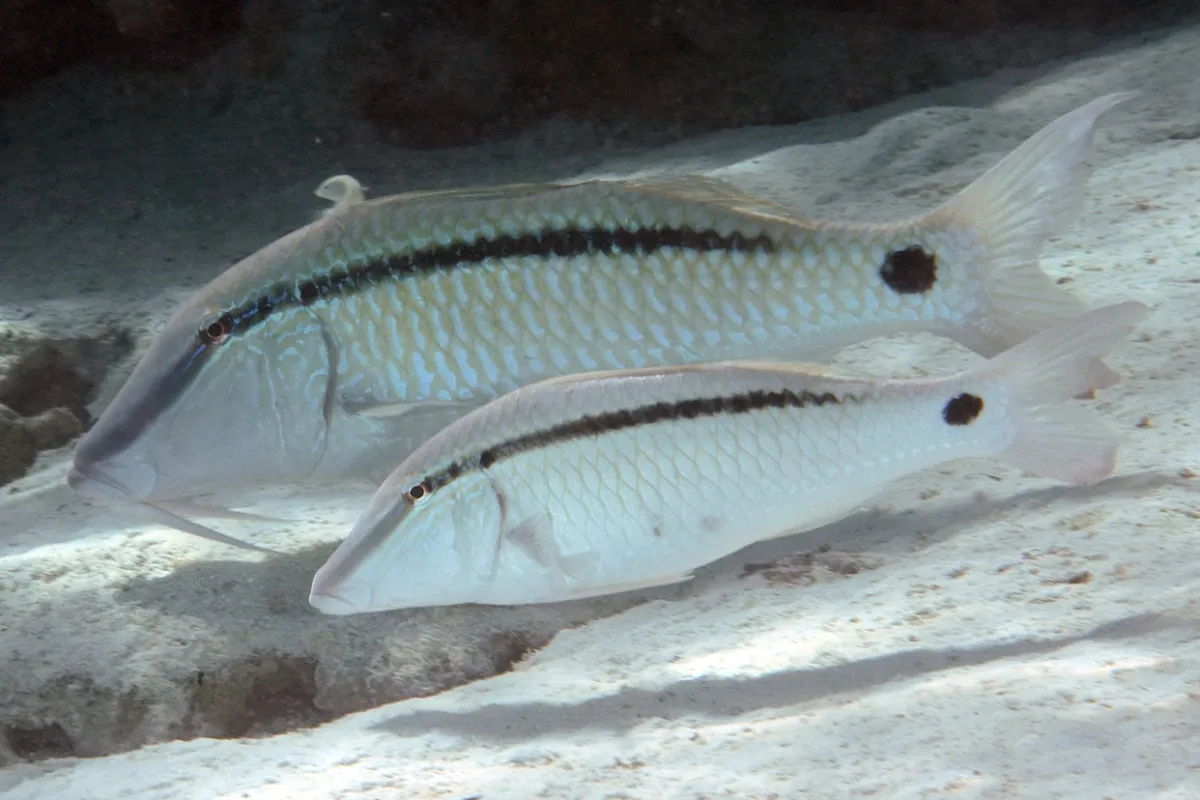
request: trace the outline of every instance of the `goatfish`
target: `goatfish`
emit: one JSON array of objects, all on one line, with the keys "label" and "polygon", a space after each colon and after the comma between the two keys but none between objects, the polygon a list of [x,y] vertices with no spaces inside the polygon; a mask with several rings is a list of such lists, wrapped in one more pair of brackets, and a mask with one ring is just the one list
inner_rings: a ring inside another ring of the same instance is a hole
[{"label": "goatfish", "polygon": [[810,529],[842,517],[903,476],[965,458],[997,458],[1036,475],[1076,484],[1094,483],[1112,473],[1118,442],[1113,432],[1065,402],[1090,387],[1095,364],[1146,315],[1146,305],[1132,301],[1092,311],[1040,333],[994,358],[952,376],[932,379],[856,379],[801,365],[734,362],[583,374],[542,381],[510,393],[457,420],[419,447],[384,481],[347,538],[313,577],[309,602],[321,612],[337,615],[463,603],[516,605],[570,600],[685,581],[695,569],[763,540]]},{"label": "goatfish", "polygon": [[1038,254],[1044,242],[1073,219],[1081,204],[1099,118],[1134,93],[1104,96],[1053,121],[942,205],[904,221],[878,225],[808,220],[784,205],[751,196],[716,178],[696,174],[430,191],[366,198],[342,175],[317,192],[338,202],[329,212],[237,263],[183,302],[153,341],[113,400],[77,444],[67,482],[74,490],[109,503],[133,504],[153,520],[210,538],[230,539],[180,515],[236,513],[188,502],[224,489],[349,480],[379,481],[429,436],[494,398],[540,380],[598,370],[648,368],[749,358],[811,360],[874,336],[921,331],[944,335],[987,357],[1086,308],[1039,269]]}]

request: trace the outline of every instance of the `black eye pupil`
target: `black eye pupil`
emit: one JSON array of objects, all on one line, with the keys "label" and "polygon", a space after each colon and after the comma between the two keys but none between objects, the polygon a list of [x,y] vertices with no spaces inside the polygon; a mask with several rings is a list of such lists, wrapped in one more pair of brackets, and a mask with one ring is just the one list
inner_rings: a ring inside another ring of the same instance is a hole
[{"label": "black eye pupil", "polygon": [[219,341],[228,335],[232,327],[232,319],[227,315],[222,315],[221,317],[210,323],[202,329],[201,335],[204,340],[209,343],[214,343]]},{"label": "black eye pupil", "polygon": [[426,490],[423,484],[418,484],[410,489],[409,494],[410,499],[414,501],[419,500],[425,496]]}]

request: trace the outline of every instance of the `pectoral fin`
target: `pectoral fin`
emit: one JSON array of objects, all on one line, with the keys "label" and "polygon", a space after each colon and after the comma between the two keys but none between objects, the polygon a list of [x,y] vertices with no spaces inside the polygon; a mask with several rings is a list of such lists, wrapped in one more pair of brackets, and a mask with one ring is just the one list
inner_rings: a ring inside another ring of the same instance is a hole
[{"label": "pectoral fin", "polygon": [[380,419],[395,419],[416,414],[441,413],[460,411],[464,412],[474,407],[478,403],[434,400],[415,403],[400,403],[392,404],[374,403],[367,401],[345,400],[342,407],[349,413],[361,416]]},{"label": "pectoral fin", "polygon": [[[383,427],[380,433],[384,440],[402,439],[411,447],[418,446],[444,428],[481,405],[483,400],[457,401],[432,400],[416,403],[385,404],[368,401],[343,399],[342,406],[347,413],[375,422]],[[393,462],[388,469],[396,467]]]},{"label": "pectoral fin", "polygon": [[568,556],[563,554],[554,536],[553,521],[549,514],[539,513],[526,519],[507,533],[505,538],[529,558],[545,569],[554,581],[566,592],[569,581],[581,581],[597,558],[591,552]]},{"label": "pectoral fin", "polygon": [[575,600],[669,585],[691,580],[694,576],[692,572],[662,574],[651,577],[603,584],[587,578],[594,574],[598,560],[596,553],[590,552],[567,556],[562,553],[554,536],[552,519],[548,514],[540,513],[529,517],[506,534],[505,541],[513,545],[529,558],[544,568],[555,583],[555,588],[562,593],[560,600]]}]

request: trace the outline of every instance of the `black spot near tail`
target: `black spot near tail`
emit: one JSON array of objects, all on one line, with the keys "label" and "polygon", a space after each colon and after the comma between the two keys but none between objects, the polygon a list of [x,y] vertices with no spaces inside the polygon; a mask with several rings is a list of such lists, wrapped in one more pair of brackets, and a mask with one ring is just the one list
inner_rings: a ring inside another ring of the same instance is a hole
[{"label": "black spot near tail", "polygon": [[936,282],[937,270],[936,256],[920,247],[915,245],[904,249],[888,252],[880,269],[880,275],[886,285],[898,294],[923,294],[931,289]]},{"label": "black spot near tail", "polygon": [[962,426],[969,425],[977,419],[983,410],[984,402],[982,398],[974,394],[964,393],[949,400],[944,407],[942,413],[944,421],[949,425],[956,426]]}]

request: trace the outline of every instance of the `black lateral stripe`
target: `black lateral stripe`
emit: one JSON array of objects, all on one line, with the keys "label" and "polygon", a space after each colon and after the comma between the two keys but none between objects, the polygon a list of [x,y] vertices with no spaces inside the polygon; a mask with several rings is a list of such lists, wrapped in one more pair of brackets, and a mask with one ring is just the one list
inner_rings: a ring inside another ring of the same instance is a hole
[{"label": "black lateral stripe", "polygon": [[295,306],[308,305],[332,295],[350,294],[367,289],[386,279],[404,279],[434,272],[471,266],[490,259],[529,257],[540,258],[566,258],[587,255],[643,255],[666,249],[684,249],[731,252],[774,251],[776,242],[764,234],[749,237],[737,232],[725,236],[711,230],[679,228],[606,229],[598,228],[572,228],[550,229],[516,236],[508,235],[451,243],[351,266],[340,267],[300,283],[278,284],[254,300],[229,311],[233,333],[241,333],[264,321],[273,312]]},{"label": "black lateral stripe", "polygon": [[798,408],[847,403],[859,404],[863,399],[851,394],[839,397],[831,393],[795,392],[787,389],[772,391],[753,391],[741,394],[657,403],[582,417],[542,430],[520,436],[486,449],[466,459],[454,462],[444,469],[427,477],[430,491],[444,486],[466,472],[478,469],[487,469],[499,461],[532,450],[571,440],[597,436],[622,430],[656,423],[732,414],[740,414],[769,409]]}]

